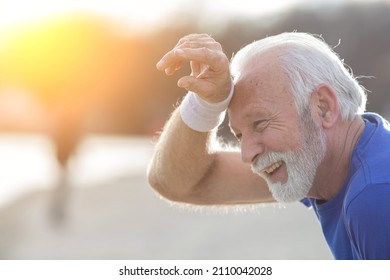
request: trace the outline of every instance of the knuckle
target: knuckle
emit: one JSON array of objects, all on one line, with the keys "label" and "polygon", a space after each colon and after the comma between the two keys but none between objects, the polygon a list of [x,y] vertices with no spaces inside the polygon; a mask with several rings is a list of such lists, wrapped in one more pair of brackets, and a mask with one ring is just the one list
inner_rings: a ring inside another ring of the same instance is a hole
[{"label": "knuckle", "polygon": [[177,45],[179,45],[183,44],[188,41],[192,39],[191,38],[195,35],[193,34],[189,34],[185,36],[181,38],[180,38]]},{"label": "knuckle", "polygon": [[187,41],[183,42],[180,46],[182,48],[193,48],[195,47],[194,43]]},{"label": "knuckle", "polygon": [[198,34],[194,33],[193,34],[189,34],[179,39],[179,40],[176,46],[180,46],[185,45],[188,43],[193,43],[197,45],[202,44],[211,43],[215,43],[214,39],[209,35],[205,33]]},{"label": "knuckle", "polygon": [[209,34],[203,33],[198,34],[199,36],[199,38],[211,38]]},{"label": "knuckle", "polygon": [[212,59],[212,54],[209,48],[205,47],[202,47],[201,49],[206,60]]},{"label": "knuckle", "polygon": [[212,56],[209,57],[210,61],[212,61],[213,65],[215,66],[215,70],[221,70],[227,68],[229,64],[229,62],[226,56],[222,53],[218,52],[214,52]]},{"label": "knuckle", "polygon": [[218,49],[222,50],[222,45],[218,42],[214,41],[214,46],[217,50]]},{"label": "knuckle", "polygon": [[220,55],[219,55],[217,59],[218,59],[218,62],[224,65],[228,65],[229,64],[229,60],[226,55],[222,54]]}]

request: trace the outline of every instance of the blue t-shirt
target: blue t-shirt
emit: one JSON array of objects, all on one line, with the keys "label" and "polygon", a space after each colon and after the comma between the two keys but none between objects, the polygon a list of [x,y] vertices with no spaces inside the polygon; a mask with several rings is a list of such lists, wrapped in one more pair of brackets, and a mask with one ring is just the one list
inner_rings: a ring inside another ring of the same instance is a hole
[{"label": "blue t-shirt", "polygon": [[320,204],[315,199],[307,198],[301,201],[307,206],[312,206],[320,222],[324,235],[332,253],[336,259],[390,259],[390,124],[377,114],[367,113],[362,115],[365,121],[365,129],[353,152],[348,178],[336,196],[330,200]]}]

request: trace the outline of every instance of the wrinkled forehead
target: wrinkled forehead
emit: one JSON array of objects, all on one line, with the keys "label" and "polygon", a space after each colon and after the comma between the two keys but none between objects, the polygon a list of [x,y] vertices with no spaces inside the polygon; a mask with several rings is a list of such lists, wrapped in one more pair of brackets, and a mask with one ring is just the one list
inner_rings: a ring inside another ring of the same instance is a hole
[{"label": "wrinkled forehead", "polygon": [[276,81],[280,82],[284,81],[285,75],[280,58],[281,54],[279,49],[272,49],[267,51],[253,55],[248,59],[243,61],[233,74],[234,82],[238,85],[243,83],[256,81],[257,82],[268,83],[266,82],[272,83]]},{"label": "wrinkled forehead", "polygon": [[254,60],[245,66],[239,76],[235,77],[234,84],[235,87],[233,99],[236,100],[256,100],[260,99],[271,100],[282,98],[287,94],[291,94],[291,86],[287,75],[278,60],[262,60],[258,61]]},{"label": "wrinkled forehead", "polygon": [[242,117],[242,114],[248,114],[248,112],[254,108],[270,108],[274,109],[279,106],[283,106],[287,104],[295,103],[295,101],[287,75],[283,70],[278,60],[274,59],[267,59],[269,60],[252,61],[245,66],[240,74],[235,80],[235,87],[234,94],[228,109],[229,114],[229,118]]}]

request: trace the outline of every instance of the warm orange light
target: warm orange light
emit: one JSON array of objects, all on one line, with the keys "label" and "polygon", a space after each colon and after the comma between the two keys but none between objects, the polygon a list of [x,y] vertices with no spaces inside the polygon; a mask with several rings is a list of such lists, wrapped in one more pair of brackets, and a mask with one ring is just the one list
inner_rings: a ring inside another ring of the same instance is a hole
[{"label": "warm orange light", "polygon": [[2,49],[0,53],[0,80],[3,85],[16,84],[28,89],[46,102],[86,102],[92,98],[98,99],[100,96],[112,94],[126,84],[126,78],[129,74],[126,65],[128,65],[132,50],[128,45],[125,38],[118,35],[107,22],[99,18],[77,14],[33,25],[16,31],[10,40]]}]

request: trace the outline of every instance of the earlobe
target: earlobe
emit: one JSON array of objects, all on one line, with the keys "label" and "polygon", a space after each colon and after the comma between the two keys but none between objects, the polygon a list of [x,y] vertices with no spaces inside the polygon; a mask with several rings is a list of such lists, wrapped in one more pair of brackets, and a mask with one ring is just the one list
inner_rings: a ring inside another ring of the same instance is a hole
[{"label": "earlobe", "polygon": [[321,123],[324,128],[331,128],[336,122],[339,117],[339,107],[337,97],[332,87],[327,84],[322,84],[317,87],[317,90],[313,93],[312,97],[312,101],[316,112],[318,112],[316,117],[319,118],[319,122]]}]

